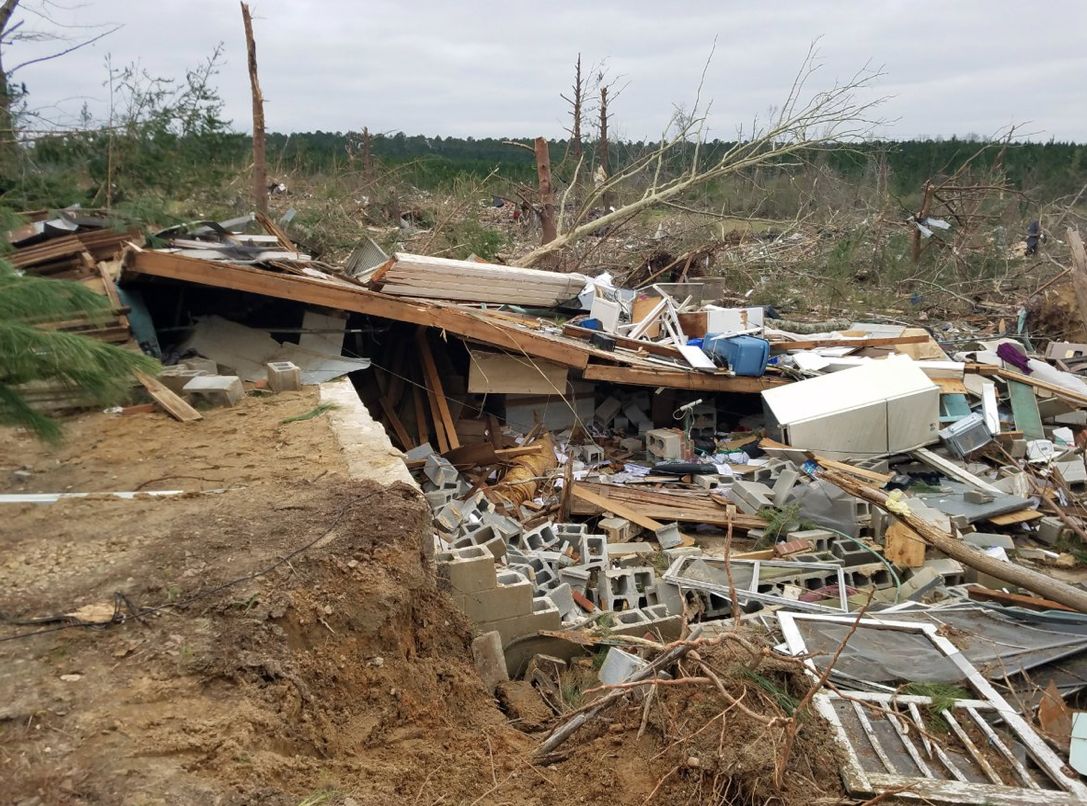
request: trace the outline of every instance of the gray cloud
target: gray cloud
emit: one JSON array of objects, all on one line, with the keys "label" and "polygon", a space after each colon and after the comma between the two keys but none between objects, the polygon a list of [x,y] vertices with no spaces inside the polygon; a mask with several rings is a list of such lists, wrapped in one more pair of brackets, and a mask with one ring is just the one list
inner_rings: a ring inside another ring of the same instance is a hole
[{"label": "gray cloud", "polygon": [[[823,64],[811,87],[817,89],[870,63],[886,72],[870,97],[889,96],[880,114],[889,121],[878,133],[894,137],[992,134],[1016,122],[1039,139],[1087,140],[1087,59],[1082,46],[1087,3],[1057,0],[1031,7],[1005,0],[958,0],[952,3],[894,0],[789,3],[677,2],[670,5],[642,0],[552,3],[541,18],[525,3],[366,0],[255,0],[252,4],[269,129],[280,131],[361,129],[464,136],[562,136],[567,114],[559,95],[571,84],[573,61],[580,50],[587,69],[603,60],[626,88],[613,106],[616,132],[630,138],[656,137],[670,118],[674,103],[690,106],[715,35],[719,38],[702,96],[712,100],[711,133],[724,138],[783,99],[811,41],[818,37]],[[100,116],[107,102],[105,56],[110,53],[115,65],[137,61],[153,75],[180,77],[224,42],[225,61],[218,83],[230,119],[242,131],[249,126],[248,82],[240,12],[234,0],[168,0],[139,4],[118,0],[90,0],[83,6],[52,12],[59,21],[78,24],[123,23],[123,28],[103,41],[60,59],[29,66],[15,77],[28,85],[32,104],[57,119],[72,120],[84,102]],[[18,44],[4,59],[10,65],[43,53],[47,45]]]}]

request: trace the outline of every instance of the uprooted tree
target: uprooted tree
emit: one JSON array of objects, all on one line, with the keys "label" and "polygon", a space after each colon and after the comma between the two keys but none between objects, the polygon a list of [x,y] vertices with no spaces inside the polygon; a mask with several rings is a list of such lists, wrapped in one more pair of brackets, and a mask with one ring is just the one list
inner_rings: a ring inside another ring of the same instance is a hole
[{"label": "uprooted tree", "polygon": [[[533,266],[582,238],[616,224],[640,212],[665,203],[705,183],[767,165],[782,167],[799,164],[817,152],[862,139],[876,122],[869,115],[883,100],[860,100],[858,92],[869,87],[881,74],[866,68],[844,82],[836,82],[831,88],[809,94],[806,88],[818,66],[814,49],[809,50],[781,108],[767,123],[739,133],[736,142],[706,160],[705,128],[707,112],[696,101],[691,113],[675,117],[670,130],[656,146],[596,186],[583,199],[568,223],[560,221],[557,237],[517,258],[516,265]],[[637,180],[647,186],[638,198],[592,219],[589,213],[622,189],[634,185]],[[559,209],[566,210],[565,197]]]},{"label": "uprooted tree", "polygon": [[26,427],[44,439],[55,440],[60,436],[60,428],[56,421],[33,408],[24,398],[23,390],[44,384],[76,389],[97,405],[110,405],[124,398],[132,388],[134,373],[138,371],[156,372],[157,362],[147,356],[81,335],[39,327],[44,323],[80,318],[108,318],[110,311],[107,299],[78,283],[19,275],[7,262],[0,260],[0,424]]}]

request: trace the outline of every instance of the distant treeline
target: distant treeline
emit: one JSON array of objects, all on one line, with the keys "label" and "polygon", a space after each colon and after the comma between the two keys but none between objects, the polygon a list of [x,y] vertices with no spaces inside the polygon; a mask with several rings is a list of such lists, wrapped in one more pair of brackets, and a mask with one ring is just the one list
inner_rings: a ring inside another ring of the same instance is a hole
[{"label": "distant treeline", "polygon": [[[214,192],[246,169],[251,161],[251,137],[211,125],[200,134],[178,135],[170,127],[144,124],[110,138],[99,129],[40,138],[26,150],[27,159],[19,177],[0,177],[0,196],[15,209],[102,201],[107,175],[111,175],[115,199],[193,199]],[[369,175],[376,181],[436,190],[451,188],[457,181],[482,179],[495,171],[501,179],[533,186],[537,178],[532,151],[498,138],[435,137],[379,134],[369,139],[368,149],[360,133],[320,132],[268,135],[268,177],[280,181],[299,175]],[[954,139],[875,142],[811,153],[808,161],[851,182],[872,186],[906,200],[915,198],[926,179],[949,175],[970,159],[975,179],[991,167],[1002,167],[1011,184],[1041,202],[1076,194],[1087,184],[1087,145],[1055,142],[993,145],[976,157],[983,144],[974,140]],[[652,151],[655,144],[643,142],[609,143],[610,172]],[[575,168],[566,140],[551,140],[552,169],[559,179],[569,181]],[[730,147],[729,142],[713,142],[703,145],[700,159],[705,165]],[[585,142],[581,177],[588,177],[595,168],[596,143]],[[676,150],[671,168],[682,170],[689,155]],[[527,138],[515,142],[531,146]]]},{"label": "distant treeline", "polygon": [[[951,174],[972,157],[971,168],[981,172],[1000,164],[1015,187],[1050,199],[1078,192],[1087,182],[1087,144],[1055,142],[1010,144],[1005,148],[996,144],[975,158],[983,144],[975,140],[953,139],[873,142],[812,155],[813,160],[844,176],[858,179],[867,174],[874,176],[881,164],[885,167],[889,189],[896,194],[913,193],[928,179]],[[388,166],[400,166],[403,179],[421,187],[443,186],[457,178],[483,178],[496,169],[503,178],[531,184],[536,180],[533,153],[500,138],[474,138],[410,136],[374,134],[369,148],[373,158]],[[358,133],[319,132],[268,135],[270,169],[317,172],[357,167],[361,158],[361,138]],[[611,145],[611,169],[653,149],[652,143],[634,142]],[[551,140],[552,165],[560,165],[560,175],[574,171],[566,140]],[[710,161],[731,145],[717,140],[703,146],[703,160]],[[583,145],[587,158],[591,158],[595,143]],[[527,138],[512,141],[532,145]]]}]

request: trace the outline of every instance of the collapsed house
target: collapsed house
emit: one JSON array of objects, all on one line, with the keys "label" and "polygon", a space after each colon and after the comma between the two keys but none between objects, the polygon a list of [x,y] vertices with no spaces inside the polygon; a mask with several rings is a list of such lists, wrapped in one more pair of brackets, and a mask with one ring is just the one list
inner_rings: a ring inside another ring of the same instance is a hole
[{"label": "collapsed house", "polygon": [[[711,282],[656,284],[634,291],[595,277],[383,251],[367,240],[342,267],[313,260],[267,217],[190,224],[158,233],[144,244],[92,217],[67,213],[10,235],[18,270],[90,283],[111,301],[111,322],[43,323],[111,341],[133,341],[167,365],[159,377],[141,380],[152,398],[178,420],[198,420],[202,405],[231,405],[257,385],[281,391],[346,375],[399,450],[434,513],[433,561],[439,582],[479,632],[475,647],[492,683],[512,674],[553,689],[562,669],[586,654],[587,633],[669,643],[750,623],[781,637],[779,651],[835,685],[814,698],[845,754],[842,777],[851,795],[874,798],[900,792],[940,802],[1073,803],[1087,800],[1087,718],[1067,707],[1087,685],[1087,589],[1059,577],[1083,544],[1087,386],[1080,374],[1087,345],[1053,344],[1037,356],[1025,340],[989,332],[950,346],[921,328],[875,322],[792,323],[760,307],[725,307]],[[663,669],[639,653],[636,640],[626,649],[607,643],[599,680],[612,687],[652,677]],[[903,692],[914,682],[958,687],[962,693],[939,709],[934,695]],[[1068,712],[1058,728],[1035,717],[1044,707]],[[935,712],[947,730],[927,731],[924,716]]]}]

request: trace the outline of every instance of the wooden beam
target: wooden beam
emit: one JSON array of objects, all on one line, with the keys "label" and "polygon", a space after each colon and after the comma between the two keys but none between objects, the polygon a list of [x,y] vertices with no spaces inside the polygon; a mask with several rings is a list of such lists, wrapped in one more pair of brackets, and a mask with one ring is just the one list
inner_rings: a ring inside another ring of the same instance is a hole
[{"label": "wooden beam", "polygon": [[891,346],[928,343],[931,337],[927,334],[921,335],[903,335],[892,337],[832,338],[797,341],[776,341],[770,342],[771,352],[782,352],[790,350],[803,350],[827,347],[841,347],[845,346],[861,348],[866,347]]},{"label": "wooden beam", "polygon": [[459,336],[506,349],[517,354],[526,354],[550,360],[575,369],[584,369],[591,355],[610,360],[621,360],[607,353],[548,334],[515,325],[508,320],[498,321],[480,312],[442,303],[410,301],[374,292],[344,281],[303,276],[280,274],[257,268],[240,266],[223,261],[209,261],[162,252],[142,250],[128,252],[124,266],[125,275],[145,275],[240,291],[442,329]]},{"label": "wooden beam", "polygon": [[[699,523],[727,527],[728,521],[727,509],[702,495],[644,489],[632,489],[627,486],[576,482],[574,487],[599,499],[640,512],[642,516],[663,522]],[[758,516],[734,513],[732,519],[733,527],[743,530],[766,527],[766,520]],[[572,510],[575,514],[584,515],[598,514],[603,507],[590,502],[587,497],[580,497],[580,502],[573,503]]]},{"label": "wooden beam", "polygon": [[[631,338],[619,335],[607,334],[620,346],[642,351],[651,354],[674,359],[678,361],[684,360],[682,355],[674,346],[659,344],[654,342]],[[597,331],[566,323],[563,327],[563,334],[587,342]]]},{"label": "wooden beam", "polygon": [[416,334],[416,341],[419,349],[428,389],[431,395],[431,404],[436,426],[440,423],[439,442],[443,441],[442,436],[444,432],[445,446],[441,448],[442,452],[461,447],[455,428],[427,336],[426,328],[420,328]]},{"label": "wooden beam", "polygon": [[993,601],[1003,604],[1026,607],[1037,610],[1057,610],[1069,612],[1076,612],[1075,610],[1060,603],[1045,598],[1012,593],[992,589],[975,584],[967,586],[967,591],[969,598],[980,601]]},{"label": "wooden beam", "polygon": [[135,372],[136,377],[156,402],[172,416],[176,419],[183,422],[189,422],[202,419],[202,415],[183,399],[159,381],[143,372]]},{"label": "wooden beam", "polygon": [[774,376],[751,377],[683,371],[661,370],[598,364],[589,364],[581,374],[585,380],[602,381],[628,385],[672,388],[696,391],[730,393],[755,393],[788,383],[785,379]]},{"label": "wooden beam", "polygon": [[578,498],[637,525],[654,532],[664,526],[664,524],[645,515],[639,511],[590,491],[580,484],[576,483],[572,485],[571,494]]}]

